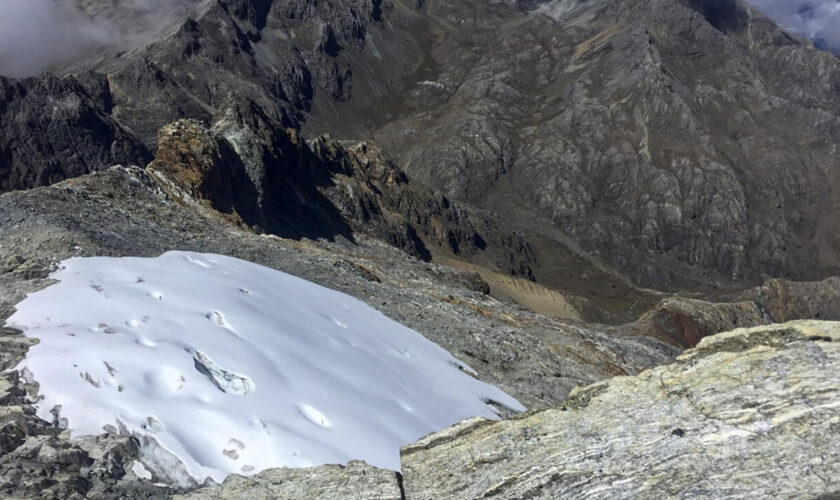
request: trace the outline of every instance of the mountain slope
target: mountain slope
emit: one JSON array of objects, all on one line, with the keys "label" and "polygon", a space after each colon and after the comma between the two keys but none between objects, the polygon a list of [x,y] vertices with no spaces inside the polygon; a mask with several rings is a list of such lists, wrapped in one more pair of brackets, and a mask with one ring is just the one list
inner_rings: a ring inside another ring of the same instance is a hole
[{"label": "mountain slope", "polygon": [[[815,280],[840,272],[838,261],[838,140],[840,136],[840,60],[785,32],[740,0],[573,1],[558,0],[536,4],[486,3],[463,0],[428,3],[347,0],[338,3],[221,0],[198,3],[192,19],[175,18],[153,43],[107,59],[91,58],[67,66],[64,71],[91,69],[106,75],[107,85],[87,76],[83,91],[111,104],[105,111],[126,135],[155,150],[158,128],[180,117],[215,122],[233,107],[254,109],[276,126],[302,128],[307,136],[327,132],[340,139],[372,139],[415,180],[440,190],[448,197],[499,212],[513,226],[533,225],[536,233],[558,233],[642,284],[663,288],[709,287],[760,282],[765,276]],[[13,180],[6,189],[54,181],[59,175],[17,173],[32,168],[20,154],[0,167]],[[142,150],[121,148],[114,161],[143,164],[147,159]],[[562,281],[549,269],[535,279],[555,287]],[[37,147],[42,156],[61,146],[59,137]],[[68,176],[104,166],[100,161],[63,173]],[[114,149],[105,142],[85,145],[85,152]]]},{"label": "mountain slope", "polygon": [[[837,272],[838,161],[840,60],[784,33],[758,13],[740,2],[660,2],[552,2],[537,10],[555,14],[557,20],[535,13],[496,20],[481,13],[465,13],[463,1],[428,4],[428,15],[442,26],[442,41],[430,48],[417,82],[396,97],[396,118],[372,125],[375,140],[394,153],[409,175],[450,195],[502,213],[521,210],[523,221],[537,212],[584,247],[641,282],[657,286],[753,281],[767,275],[813,279]],[[468,18],[492,21],[459,23]]]},{"label": "mountain slope", "polygon": [[[534,412],[496,424],[471,421],[428,438],[405,451],[406,478],[361,464],[292,471],[277,469],[197,494],[215,496],[301,492],[289,479],[313,481],[311,492],[334,494],[341,485],[388,496],[536,495],[712,492],[742,493],[751,473],[766,494],[833,493],[834,378],[836,324],[766,325],[799,318],[840,319],[840,259],[840,159],[840,61],[783,31],[739,0],[334,0],[78,0],[87,16],[125,32],[38,77],[0,83],[0,325],[29,293],[45,288],[60,262],[73,257],[155,257],[173,250],[218,254],[277,269],[353,296],[438,345]],[[112,427],[102,436],[69,440],[57,408],[52,420],[37,419],[38,381],[24,369],[0,376],[0,494],[15,497],[165,497],[188,491],[149,482],[139,444]],[[37,340],[0,326],[0,369],[16,367]],[[236,382],[240,393],[253,388],[224,367],[195,354],[207,384]],[[225,319],[203,310],[197,319],[224,327]],[[213,446],[215,459],[240,451]],[[713,335],[753,324],[760,329]],[[102,377],[110,368],[93,359]],[[143,5],[175,6],[151,12]],[[261,307],[254,318],[277,312]]]}]

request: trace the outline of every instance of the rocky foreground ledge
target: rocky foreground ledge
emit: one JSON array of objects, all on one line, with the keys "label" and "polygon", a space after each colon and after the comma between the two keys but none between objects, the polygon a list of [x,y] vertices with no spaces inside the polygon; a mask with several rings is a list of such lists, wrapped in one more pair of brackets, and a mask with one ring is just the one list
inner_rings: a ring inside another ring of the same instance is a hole
[{"label": "rocky foreground ledge", "polygon": [[271,470],[249,479],[231,477],[220,487],[198,490],[185,497],[206,499],[323,497],[436,499],[443,498],[710,498],[739,497],[776,498],[831,498],[840,493],[840,322],[800,321],[732,331],[706,338],[672,364],[648,370],[634,377],[619,377],[573,391],[565,407],[529,413],[500,422],[472,418],[402,449],[403,477],[358,463],[301,470]]}]

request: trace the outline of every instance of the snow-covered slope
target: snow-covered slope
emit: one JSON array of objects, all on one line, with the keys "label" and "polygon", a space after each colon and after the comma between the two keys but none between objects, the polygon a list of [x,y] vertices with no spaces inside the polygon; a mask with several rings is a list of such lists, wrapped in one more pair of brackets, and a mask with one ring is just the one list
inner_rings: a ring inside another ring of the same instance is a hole
[{"label": "snow-covered slope", "polygon": [[399,469],[399,447],[470,416],[497,417],[488,400],[518,410],[525,410],[515,399],[467,374],[471,370],[439,346],[352,297],[275,270],[233,258],[216,255],[171,252],[157,258],[77,258],[66,260],[52,277],[60,282],[32,295],[18,305],[8,323],[41,340],[18,368],[26,368],[41,386],[40,416],[67,425],[74,435],[99,434],[105,428],[136,434],[143,444],[144,463],[161,479],[182,483],[211,477],[218,482],[230,473],[251,474],[270,467],[299,467],[360,459],[379,467]]}]

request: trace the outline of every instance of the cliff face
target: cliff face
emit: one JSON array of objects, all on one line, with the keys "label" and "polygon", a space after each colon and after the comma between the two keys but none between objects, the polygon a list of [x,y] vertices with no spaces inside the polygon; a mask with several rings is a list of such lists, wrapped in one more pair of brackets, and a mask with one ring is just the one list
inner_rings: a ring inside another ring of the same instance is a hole
[{"label": "cliff face", "polygon": [[148,161],[151,157],[148,150],[136,137],[126,130],[110,116],[111,102],[101,94],[107,84],[102,76],[86,73],[76,78],[71,77],[60,79],[49,75],[17,81],[0,77],[0,192],[44,185],[100,170],[117,163]]},{"label": "cliff face", "polygon": [[495,217],[467,206],[462,206],[421,186],[411,183],[403,172],[373,144],[362,142],[346,147],[324,135],[306,143],[295,130],[274,126],[270,122],[250,123],[240,115],[227,114],[210,129],[196,121],[182,120],[160,128],[156,158],[147,166],[166,186],[170,185],[175,196],[200,203],[245,228],[260,232],[296,238],[354,239],[354,235],[370,235],[423,260],[431,260],[430,248],[479,261],[510,274],[532,278],[533,257],[526,242],[514,231],[501,227]]}]

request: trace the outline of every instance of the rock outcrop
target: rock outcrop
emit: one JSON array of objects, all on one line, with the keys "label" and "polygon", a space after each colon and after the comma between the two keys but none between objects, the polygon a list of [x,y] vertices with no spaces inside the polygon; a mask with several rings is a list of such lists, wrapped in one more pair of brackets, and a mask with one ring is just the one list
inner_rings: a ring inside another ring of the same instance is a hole
[{"label": "rock outcrop", "polygon": [[182,496],[175,496],[173,500],[258,500],[281,499],[342,499],[365,500],[399,500],[403,497],[398,476],[395,472],[372,467],[362,462],[351,462],[345,466],[331,465],[321,467],[302,469],[272,469],[249,478],[233,475],[220,486],[200,489]]},{"label": "rock outcrop", "polygon": [[774,322],[784,322],[793,320],[804,319],[840,320],[840,278],[833,277],[819,282],[796,282],[780,279],[769,280],[761,286],[747,291],[740,295],[742,299],[751,300],[760,305],[767,318]]},{"label": "rock outcrop", "polygon": [[831,278],[818,282],[793,282],[779,279],[769,280],[761,286],[734,294],[724,294],[723,301],[716,302],[680,297],[670,297],[663,300],[633,323],[618,327],[615,331],[638,336],[648,336],[684,348],[693,347],[704,337],[736,328],[788,322],[793,320],[814,319],[840,321],[840,278]]},{"label": "rock outcrop", "polygon": [[806,321],[736,330],[708,338],[678,358],[677,363],[648,370],[635,377],[619,377],[574,391],[564,406],[498,422],[471,419],[402,449],[405,498],[615,498],[670,497],[712,498],[751,496],[780,498],[815,497],[840,492],[840,419],[838,415],[840,384],[840,323]]},{"label": "rock outcrop", "polygon": [[412,184],[401,170],[373,144],[364,142],[347,147],[325,136],[306,142],[292,129],[285,129],[254,114],[248,120],[240,112],[226,113],[210,129],[195,120],[179,120],[160,129],[156,157],[148,166],[177,199],[195,200],[226,218],[258,232],[293,238],[344,238],[352,241],[355,233],[370,235],[423,260],[431,260],[430,247],[458,256],[482,262],[505,273],[533,279],[531,266],[536,262],[527,242],[515,231],[506,230],[490,215],[455,203],[423,187]]},{"label": "rock outcrop", "polygon": [[694,347],[705,337],[735,328],[761,325],[767,323],[756,303],[747,301],[734,303],[715,303],[676,297],[662,300],[654,309],[649,311],[630,326],[630,331],[635,334],[648,336],[685,348]]}]

